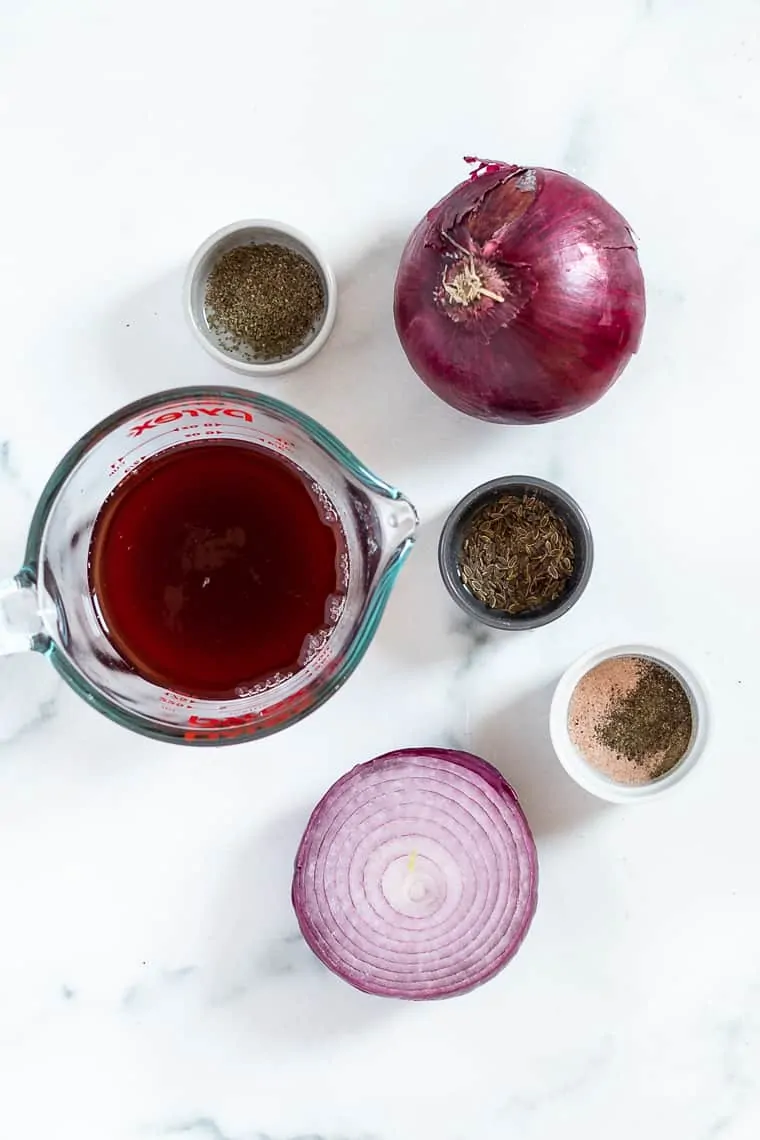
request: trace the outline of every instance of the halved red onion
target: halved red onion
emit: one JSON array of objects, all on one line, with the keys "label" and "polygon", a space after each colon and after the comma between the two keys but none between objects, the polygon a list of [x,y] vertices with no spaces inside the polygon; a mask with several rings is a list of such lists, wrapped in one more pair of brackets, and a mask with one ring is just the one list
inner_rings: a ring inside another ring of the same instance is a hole
[{"label": "halved red onion", "polygon": [[428,748],[392,752],[354,768],[331,787],[312,813],[296,857],[292,897],[303,938],[324,964],[352,985],[368,993],[408,999],[433,999],[461,994],[488,980],[513,957],[528,930],[537,903],[537,855],[530,829],[512,789],[496,769],[478,757],[462,751]]}]

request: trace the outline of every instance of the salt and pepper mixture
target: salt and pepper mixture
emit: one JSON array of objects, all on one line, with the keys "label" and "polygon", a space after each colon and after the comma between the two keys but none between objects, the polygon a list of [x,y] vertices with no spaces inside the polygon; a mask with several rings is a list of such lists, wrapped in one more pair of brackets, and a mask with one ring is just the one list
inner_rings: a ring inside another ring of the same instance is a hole
[{"label": "salt and pepper mixture", "polygon": [[643,657],[626,655],[612,657],[598,664],[582,677],[571,697],[568,713],[568,726],[570,739],[588,763],[616,782],[632,785],[644,784],[657,780],[672,770],[686,754],[692,738],[693,724],[691,704],[684,686],[672,671],[659,662]]}]

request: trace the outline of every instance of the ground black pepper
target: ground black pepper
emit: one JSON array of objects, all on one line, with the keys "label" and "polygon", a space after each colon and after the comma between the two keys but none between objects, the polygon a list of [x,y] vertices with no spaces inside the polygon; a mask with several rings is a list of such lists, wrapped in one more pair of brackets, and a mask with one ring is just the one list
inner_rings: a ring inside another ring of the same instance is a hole
[{"label": "ground black pepper", "polygon": [[638,679],[632,690],[615,701],[596,729],[596,735],[600,743],[613,750],[626,759],[644,767],[650,779],[655,779],[669,771],[684,755],[689,745],[692,731],[692,715],[690,701],[681,683],[669,669],[651,660],[641,659]]},{"label": "ground black pepper", "polygon": [[303,256],[290,248],[272,243],[239,246],[221,255],[208,276],[205,293],[205,311],[210,326],[217,334],[228,351],[239,353],[245,360],[266,362],[288,357],[301,346],[324,312],[325,296],[321,277],[317,269]]}]

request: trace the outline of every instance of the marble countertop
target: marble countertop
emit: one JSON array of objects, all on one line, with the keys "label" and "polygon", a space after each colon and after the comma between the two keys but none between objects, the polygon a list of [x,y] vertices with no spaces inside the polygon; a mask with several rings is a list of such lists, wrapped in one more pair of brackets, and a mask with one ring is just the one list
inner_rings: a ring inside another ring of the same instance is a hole
[{"label": "marble countertop", "polygon": [[[34,502],[56,460],[87,427],[122,404],[163,387],[230,379],[201,351],[183,322],[179,295],[185,262],[209,231],[240,216],[279,216],[318,238],[340,275],[340,316],[331,342],[310,366],[265,388],[316,416],[420,508],[421,533],[369,653],[348,685],[316,715],[273,739],[218,751],[178,749],[134,737],[89,709],[35,656],[0,661],[0,1134],[10,1140],[592,1140],[743,1140],[760,1136],[760,739],[754,714],[760,640],[757,415],[760,233],[756,179],[760,130],[760,8],[755,0],[542,0],[527,7],[512,0],[386,0],[381,4],[149,0],[111,5],[27,0],[0,15],[2,393],[0,411],[0,577],[17,570]],[[412,374],[394,337],[389,299],[402,240],[425,210],[462,176],[465,152],[566,169],[604,193],[634,224],[648,285],[649,319],[641,351],[613,392],[582,416],[540,428],[501,428],[466,419],[436,400]],[[537,838],[541,870],[539,909],[527,942],[507,970],[476,993],[447,1003],[405,1004],[362,996],[326,973],[301,942],[287,896],[293,853],[310,809],[328,785],[356,761],[412,744],[463,745],[497,764],[515,785]],[[705,762],[674,794],[638,808],[604,806],[571,784],[552,754],[547,734],[547,704],[561,670],[597,641],[647,639],[681,653],[708,681],[713,722]],[[482,633],[465,625],[439,582],[434,554],[442,518],[467,489],[501,473],[530,473],[561,482],[586,508],[598,545],[595,572],[583,600],[558,624],[521,636]]]}]

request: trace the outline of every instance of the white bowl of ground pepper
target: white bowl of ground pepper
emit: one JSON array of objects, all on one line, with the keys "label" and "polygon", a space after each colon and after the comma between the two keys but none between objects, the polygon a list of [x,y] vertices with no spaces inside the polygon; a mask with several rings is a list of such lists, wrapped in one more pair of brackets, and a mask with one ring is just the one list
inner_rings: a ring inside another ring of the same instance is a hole
[{"label": "white bowl of ground pepper", "polygon": [[190,262],[185,281],[184,306],[191,325],[202,346],[214,359],[239,373],[260,376],[276,376],[304,364],[323,347],[333,327],[337,308],[337,286],[332,269],[312,241],[297,229],[273,220],[253,219],[230,224],[215,232],[199,247]]},{"label": "white bowl of ground pepper", "polygon": [[708,731],[708,710],[703,686],[692,670],[671,653],[649,645],[631,644],[593,650],[576,662],[563,675],[554,694],[550,716],[550,732],[556,755],[569,775],[587,791],[612,803],[633,803],[652,798],[672,788],[693,770],[702,755]]}]

